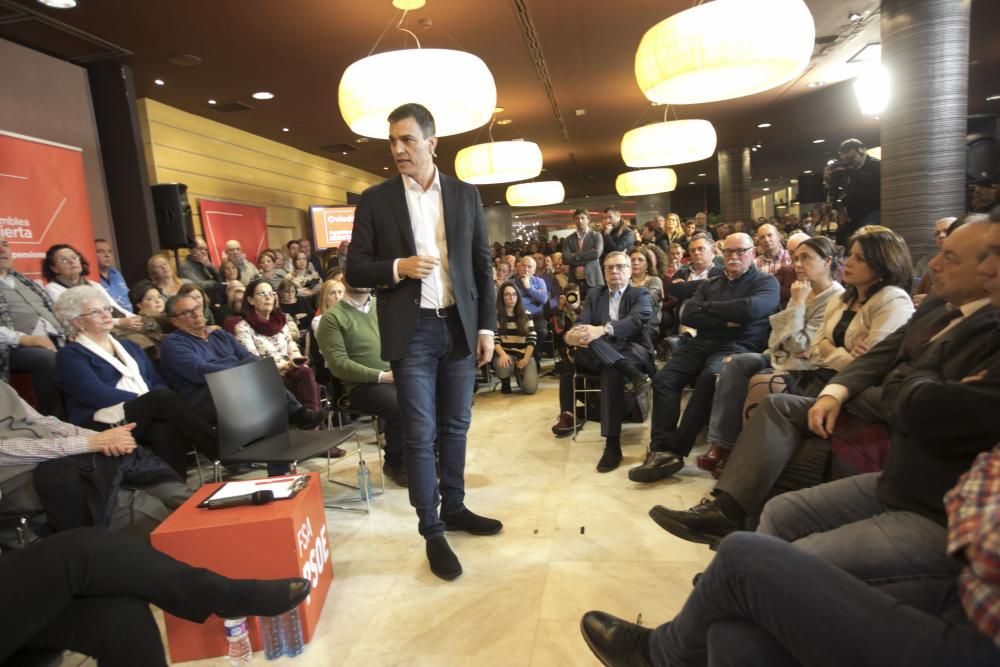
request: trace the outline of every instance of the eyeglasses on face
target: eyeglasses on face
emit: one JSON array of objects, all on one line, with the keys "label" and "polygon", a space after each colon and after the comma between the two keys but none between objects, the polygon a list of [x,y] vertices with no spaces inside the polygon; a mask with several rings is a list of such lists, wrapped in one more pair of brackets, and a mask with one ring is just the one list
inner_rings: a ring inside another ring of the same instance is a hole
[{"label": "eyeglasses on face", "polygon": [[72,264],[80,260],[80,255],[70,255],[57,258],[57,262],[65,265]]},{"label": "eyeglasses on face", "polygon": [[605,264],[605,271],[619,272],[624,271],[630,268],[630,264],[622,263],[617,263],[613,264]]},{"label": "eyeglasses on face", "polygon": [[274,291],[268,290],[263,291],[259,291],[255,293],[254,297],[269,298],[273,298],[277,295]]},{"label": "eyeglasses on face", "polygon": [[110,306],[106,306],[104,307],[90,310],[90,311],[80,314],[80,317],[95,317],[100,316],[106,314],[110,315],[114,313],[114,308]]},{"label": "eyeglasses on face", "polygon": [[173,317],[184,318],[188,318],[193,317],[197,314],[200,313],[202,309],[198,307],[174,313]]},{"label": "eyeglasses on face", "polygon": [[722,251],[724,255],[729,256],[743,256],[753,248],[747,247],[745,248],[724,248]]}]

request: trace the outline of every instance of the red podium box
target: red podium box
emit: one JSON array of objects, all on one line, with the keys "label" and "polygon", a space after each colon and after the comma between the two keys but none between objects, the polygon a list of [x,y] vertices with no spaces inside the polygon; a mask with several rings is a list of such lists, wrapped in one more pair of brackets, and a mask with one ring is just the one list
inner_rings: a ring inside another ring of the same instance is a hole
[{"label": "red podium box", "polygon": [[[300,606],[304,640],[309,643],[315,630],[333,575],[320,477],[319,473],[309,473],[309,484],[294,497],[259,506],[244,506],[219,510],[198,509],[197,505],[217,490],[222,484],[206,484],[161,524],[151,535],[151,546],[191,566],[207,568],[231,578],[256,578],[261,579],[303,577],[312,581],[312,593]],[[180,662],[226,655],[228,651],[222,619],[213,615],[202,624],[194,623],[164,613],[171,661]],[[250,619],[248,625],[254,650],[262,650],[257,624]]]}]

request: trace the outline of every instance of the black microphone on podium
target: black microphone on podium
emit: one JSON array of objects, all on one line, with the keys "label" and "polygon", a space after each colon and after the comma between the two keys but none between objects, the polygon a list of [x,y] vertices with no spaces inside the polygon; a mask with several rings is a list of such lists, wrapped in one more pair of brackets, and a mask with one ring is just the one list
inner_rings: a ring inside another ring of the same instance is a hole
[{"label": "black microphone on podium", "polygon": [[250,505],[262,505],[270,502],[274,500],[274,493],[270,490],[261,490],[247,494],[221,499],[208,500],[206,504],[208,509],[221,509],[239,506]]}]

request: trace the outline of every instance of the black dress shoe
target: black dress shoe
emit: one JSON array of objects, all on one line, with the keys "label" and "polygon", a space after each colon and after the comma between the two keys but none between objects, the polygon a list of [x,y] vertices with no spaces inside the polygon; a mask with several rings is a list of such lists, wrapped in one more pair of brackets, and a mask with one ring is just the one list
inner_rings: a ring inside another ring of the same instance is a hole
[{"label": "black dress shoe", "polygon": [[475,535],[492,535],[500,532],[504,525],[498,520],[477,515],[464,507],[461,511],[453,514],[442,514],[441,518],[445,525],[445,529],[449,531],[463,531]]},{"label": "black dress shoe", "polygon": [[651,380],[649,376],[645,374],[641,374],[636,379],[626,382],[624,386],[625,390],[638,396],[639,396],[646,392],[651,384]]},{"label": "black dress shoe", "polygon": [[432,573],[441,578],[449,581],[454,579],[462,574],[462,567],[457,557],[451,549],[446,539],[442,534],[427,539],[426,544],[426,552]]},{"label": "black dress shoe", "polygon": [[234,580],[230,582],[230,589],[224,604],[216,609],[215,613],[222,618],[238,618],[248,616],[277,616],[298,606],[311,592],[310,580],[300,578],[273,580]]},{"label": "black dress shoe", "polygon": [[695,507],[681,511],[671,510],[659,505],[653,507],[648,514],[661,528],[674,535],[689,542],[706,544],[715,549],[724,537],[733,532],[742,530],[742,526],[725,515],[714,501],[705,499]]},{"label": "black dress shoe", "polygon": [[404,464],[393,465],[387,464],[383,464],[383,474],[400,487],[407,488],[408,481],[406,469]]},{"label": "black dress shoe", "polygon": [[601,611],[589,611],[581,619],[581,631],[588,646],[604,666],[611,667],[652,667],[653,663],[649,655],[648,640],[651,630],[623,620]]},{"label": "black dress shoe", "polygon": [[598,472],[604,473],[612,471],[619,467],[622,459],[622,453],[620,448],[612,448],[606,447],[596,467]]},{"label": "black dress shoe", "polygon": [[643,464],[629,470],[628,477],[632,482],[648,483],[657,481],[675,474],[684,467],[684,459],[676,453],[668,451],[648,451]]}]

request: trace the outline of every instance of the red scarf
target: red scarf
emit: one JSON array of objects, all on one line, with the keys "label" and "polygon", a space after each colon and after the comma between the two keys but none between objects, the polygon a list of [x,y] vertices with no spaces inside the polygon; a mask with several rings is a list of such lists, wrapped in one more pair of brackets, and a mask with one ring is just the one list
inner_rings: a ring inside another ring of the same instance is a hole
[{"label": "red scarf", "polygon": [[270,313],[268,319],[264,319],[259,316],[255,310],[251,310],[244,318],[257,333],[266,336],[273,336],[279,333],[284,327],[286,323],[286,315],[278,308],[274,308]]}]

